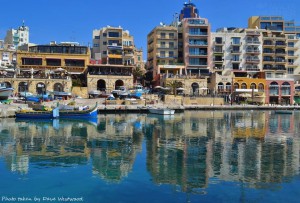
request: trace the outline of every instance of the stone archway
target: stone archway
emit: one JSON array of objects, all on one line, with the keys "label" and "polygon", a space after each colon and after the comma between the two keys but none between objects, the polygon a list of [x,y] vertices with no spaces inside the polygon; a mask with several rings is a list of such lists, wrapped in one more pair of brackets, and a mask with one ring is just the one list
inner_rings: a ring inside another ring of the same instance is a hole
[{"label": "stone archway", "polygon": [[12,88],[12,86],[10,82],[4,82],[7,88]]},{"label": "stone archway", "polygon": [[117,80],[115,83],[115,89],[118,89],[118,87],[123,86],[124,86],[124,82],[121,80]]},{"label": "stone archway", "polygon": [[46,92],[46,85],[44,83],[40,82],[36,84],[36,93],[39,94],[45,94]]},{"label": "stone archway", "polygon": [[192,88],[192,95],[200,94],[199,93],[199,84],[195,82],[194,83],[193,82],[191,86]]},{"label": "stone archway", "polygon": [[106,91],[106,84],[105,80],[101,79],[97,81],[97,90],[104,91]]},{"label": "stone archway", "polygon": [[64,88],[62,84],[60,83],[55,83],[54,86],[53,90],[59,92],[63,92],[64,90]]},{"label": "stone archway", "polygon": [[20,82],[18,86],[18,92],[28,92],[28,82]]}]

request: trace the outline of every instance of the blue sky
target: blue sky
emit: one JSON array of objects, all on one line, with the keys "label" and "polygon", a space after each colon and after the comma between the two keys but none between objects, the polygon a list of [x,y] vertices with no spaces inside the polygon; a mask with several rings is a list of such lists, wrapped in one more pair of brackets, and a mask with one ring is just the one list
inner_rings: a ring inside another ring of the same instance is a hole
[{"label": "blue sky", "polygon": [[[23,20],[30,29],[30,42],[40,44],[47,44],[51,41],[76,41],[83,45],[87,45],[92,42],[92,31],[108,25],[113,26],[120,26],[129,31],[134,37],[136,46],[143,49],[146,53],[146,42],[147,34],[156,26],[161,22],[168,24],[172,21],[173,14],[179,13],[183,6],[184,0],[105,0],[29,0],[23,1],[19,0],[12,3],[7,0],[0,0],[1,4],[6,4],[6,9],[1,8],[0,17],[0,39],[4,39],[5,34],[7,29],[16,28],[21,25]],[[208,19],[212,26],[212,32],[221,27],[246,27],[248,18],[253,15],[281,15],[287,20],[295,20],[296,24],[300,25],[300,13],[296,14],[300,7],[300,0],[192,0],[196,5],[199,11],[200,16]]]}]

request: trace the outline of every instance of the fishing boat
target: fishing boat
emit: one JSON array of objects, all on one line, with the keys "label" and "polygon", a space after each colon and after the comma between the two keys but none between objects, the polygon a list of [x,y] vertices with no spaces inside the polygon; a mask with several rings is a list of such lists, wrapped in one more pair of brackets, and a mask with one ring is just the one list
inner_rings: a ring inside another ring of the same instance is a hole
[{"label": "fishing boat", "polygon": [[93,108],[81,109],[80,108],[76,109],[71,109],[66,107],[62,108],[60,108],[60,118],[86,118],[97,117],[98,113],[98,107],[97,102],[96,104]]},{"label": "fishing boat", "polygon": [[11,96],[14,90],[13,88],[7,87],[5,83],[0,83],[0,100],[7,100],[9,96]]},{"label": "fishing boat", "polygon": [[174,109],[164,108],[149,108],[149,112],[154,114],[165,115],[174,115],[175,111]]},{"label": "fishing boat", "polygon": [[15,113],[16,118],[33,119],[51,119],[58,118],[59,116],[59,110],[58,108],[54,108],[54,109],[42,111],[43,110],[35,110],[21,109]]}]

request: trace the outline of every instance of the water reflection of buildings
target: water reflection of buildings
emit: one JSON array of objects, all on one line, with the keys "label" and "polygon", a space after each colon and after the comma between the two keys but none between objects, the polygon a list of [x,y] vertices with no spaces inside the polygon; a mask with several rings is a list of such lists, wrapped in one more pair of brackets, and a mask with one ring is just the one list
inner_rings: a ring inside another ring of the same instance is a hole
[{"label": "water reflection of buildings", "polygon": [[123,115],[111,115],[107,116],[100,116],[98,125],[97,129],[99,133],[97,137],[93,137],[94,139],[90,141],[90,145],[92,150],[93,173],[98,175],[102,178],[110,182],[119,182],[122,178],[126,177],[131,170],[137,153],[141,151],[142,137],[142,133],[143,132],[139,131],[140,124],[137,124],[142,121],[135,116],[131,115],[127,116]]},{"label": "water reflection of buildings", "polygon": [[[23,174],[27,173],[31,164],[41,167],[52,167],[61,166],[65,167],[77,165],[86,165],[92,157],[93,169],[93,173],[98,174],[104,179],[108,181],[118,181],[127,176],[131,169],[137,152],[141,150],[142,135],[140,130],[135,127],[139,119],[130,120],[119,117],[108,117],[100,117],[100,122],[86,121],[53,120],[53,121],[23,121],[11,119],[1,120],[0,127],[4,133],[0,134],[1,148],[1,154],[5,159],[8,166],[9,170]],[[109,174],[104,172],[109,170]],[[104,121],[105,127],[102,126]]]},{"label": "water reflection of buildings", "polygon": [[0,155],[4,158],[9,170],[24,174],[28,173],[29,167],[36,164],[40,168],[47,167],[83,165],[89,163],[93,165],[93,174],[109,182],[119,182],[131,172],[137,154],[142,151],[143,135],[146,139],[147,167],[156,184],[170,184],[180,187],[183,192],[200,192],[210,185],[210,178],[247,183],[248,186],[259,188],[268,187],[269,183],[282,183],[299,173],[300,159],[299,127],[300,113],[296,112],[290,115],[275,114],[269,111],[187,111],[182,114],[177,114],[172,117],[165,117],[150,115],[139,115],[135,114],[123,115],[100,115],[96,123],[84,121],[34,122],[16,122],[12,119],[0,120]]},{"label": "water reflection of buildings", "polygon": [[[264,183],[280,183],[299,173],[299,153],[300,147],[298,133],[300,127],[294,124],[294,120],[300,115],[289,115],[289,125],[287,125],[287,119],[282,115],[277,115],[268,111],[238,111],[232,112],[228,111],[208,112],[185,112],[180,119],[173,118],[173,122],[156,119],[156,122],[151,121],[148,126],[147,143],[147,167],[153,177],[154,183],[163,184],[179,185],[184,192],[194,192],[202,188],[206,188],[209,183],[209,178],[216,177],[222,180],[231,181],[244,182],[253,187],[261,188]],[[277,139],[271,140],[268,138],[272,135],[271,128],[274,125],[270,122],[282,123],[276,127],[277,132],[284,132],[284,134],[277,134]]]}]

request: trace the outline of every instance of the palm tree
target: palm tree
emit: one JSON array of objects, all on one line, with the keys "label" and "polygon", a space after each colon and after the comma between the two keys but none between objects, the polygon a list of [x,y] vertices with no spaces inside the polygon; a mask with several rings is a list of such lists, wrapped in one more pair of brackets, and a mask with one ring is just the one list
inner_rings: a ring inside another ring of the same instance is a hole
[{"label": "palm tree", "polygon": [[172,81],[167,82],[166,86],[170,88],[171,91],[175,96],[177,92],[176,93],[176,89],[182,87],[182,82],[176,80],[172,80]]},{"label": "palm tree", "polygon": [[140,69],[142,68],[138,66],[132,69],[134,70],[132,71],[134,79],[134,83],[139,82],[141,82],[137,80],[142,77],[144,74],[144,70]]}]

